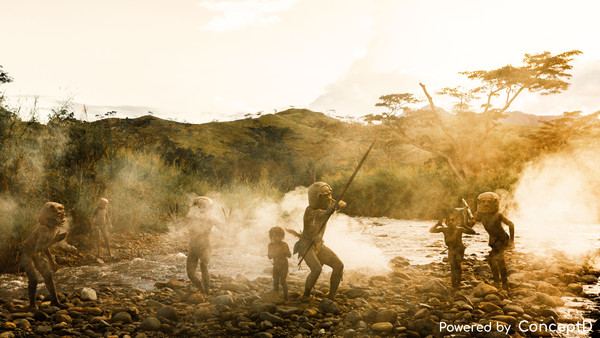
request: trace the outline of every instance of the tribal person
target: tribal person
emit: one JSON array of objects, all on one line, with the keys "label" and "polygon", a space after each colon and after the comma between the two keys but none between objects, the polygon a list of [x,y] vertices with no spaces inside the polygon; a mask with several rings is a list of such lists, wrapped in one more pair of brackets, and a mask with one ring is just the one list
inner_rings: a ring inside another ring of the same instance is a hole
[{"label": "tribal person", "polygon": [[[309,187],[308,192],[308,197],[309,205],[306,209],[304,214],[303,221],[304,225],[302,234],[299,240],[294,247],[294,253],[298,253],[299,257],[303,256],[306,263],[311,271],[306,280],[305,289],[303,296],[303,300],[309,300],[311,291],[316,283],[324,264],[329,266],[333,269],[330,280],[330,288],[328,298],[334,300],[342,276],[344,265],[335,253],[323,244],[323,237],[326,227],[324,223],[334,211],[335,201],[332,197],[332,189],[327,183],[321,182],[316,182]],[[339,201],[339,208],[346,207],[346,202]]]},{"label": "tribal person", "polygon": [[441,220],[429,229],[430,233],[443,233],[445,243],[448,248],[448,260],[451,271],[451,279],[452,287],[456,289],[460,288],[462,269],[462,263],[464,256],[465,247],[462,240],[463,233],[470,234],[477,234],[472,228],[467,227],[463,220],[467,218],[463,214],[467,210],[461,209],[464,212],[456,211],[452,212],[445,220],[446,226],[443,226]]},{"label": "tribal person", "polygon": [[[514,241],[515,237],[514,230],[514,224],[499,211],[499,197],[496,193],[490,192],[484,192],[478,196],[477,205],[477,210],[474,216],[476,222],[481,222],[489,235],[489,245],[492,249],[486,259],[491,269],[495,286],[499,288],[501,280],[503,289],[508,290],[508,274],[505,261],[504,253],[507,248],[514,246]],[[509,228],[510,236],[503,228],[502,223],[506,224]]]},{"label": "tribal person", "polygon": [[112,231],[112,224],[109,217],[108,212],[109,201],[105,198],[100,198],[92,214],[92,224],[93,230],[96,234],[96,243],[99,256],[100,254],[101,248],[100,240],[100,236],[102,236],[106,248],[108,252],[108,256],[112,258],[111,254],[108,234],[110,229]]},{"label": "tribal person", "polygon": [[50,296],[51,304],[59,307],[63,307],[58,298],[53,278],[52,271],[56,270],[57,264],[53,257],[49,251],[49,247],[65,239],[68,233],[59,231],[58,227],[64,223],[65,219],[65,211],[63,205],[55,202],[47,202],[41,210],[38,220],[39,223],[23,244],[20,253],[20,263],[21,267],[28,277],[28,293],[31,311],[37,309],[35,301],[38,281],[36,269],[42,276]]},{"label": "tribal person", "polygon": [[[213,218],[210,212],[214,203],[209,197],[201,196],[195,198],[185,220],[190,225],[190,241],[186,264],[186,268],[187,274],[193,284],[205,294],[209,294],[210,279],[210,275],[208,271],[208,267],[211,255],[210,236],[213,226],[217,225],[217,220]],[[200,260],[200,268],[202,275],[202,283],[195,272]]]},{"label": "tribal person", "polygon": [[273,280],[274,292],[278,294],[279,285],[281,284],[283,292],[284,303],[288,301],[288,293],[287,278],[289,265],[288,263],[288,259],[291,255],[288,244],[283,240],[285,237],[285,232],[283,228],[277,226],[271,228],[269,231],[270,242],[268,246],[268,258],[273,260]]}]

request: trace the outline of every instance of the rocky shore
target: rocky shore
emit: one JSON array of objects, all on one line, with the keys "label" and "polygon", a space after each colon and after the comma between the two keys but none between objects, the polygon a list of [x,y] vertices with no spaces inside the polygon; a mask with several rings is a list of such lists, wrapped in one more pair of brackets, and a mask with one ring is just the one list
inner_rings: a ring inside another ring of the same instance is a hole
[{"label": "rocky shore", "polygon": [[[543,336],[558,336],[560,328],[573,328],[584,320],[580,317],[564,317],[560,310],[568,297],[582,297],[584,285],[597,283],[599,272],[557,253],[550,257],[538,257],[512,251],[507,258],[510,270],[510,291],[499,290],[492,286],[489,268],[484,261],[468,258],[463,263],[463,284],[459,291],[449,288],[449,268],[447,264],[412,265],[400,256],[391,261],[392,270],[382,275],[367,275],[357,271],[346,271],[335,303],[324,297],[327,293],[328,275],[322,274],[310,302],[302,302],[299,297],[304,283],[302,276],[291,275],[289,280],[290,300],[286,305],[272,290],[272,280],[264,276],[250,281],[242,275],[232,276],[212,275],[212,292],[208,295],[200,294],[186,279],[157,282],[153,291],[131,287],[101,287],[96,290],[84,286],[61,296],[68,308],[62,309],[53,306],[40,295],[38,313],[28,312],[25,292],[18,298],[0,300],[0,337],[45,336],[133,337],[176,336],[244,336],[267,337],[336,336],[347,337],[382,336],[418,337],[453,335],[462,337]],[[584,335],[587,331],[580,330],[574,333]]]}]

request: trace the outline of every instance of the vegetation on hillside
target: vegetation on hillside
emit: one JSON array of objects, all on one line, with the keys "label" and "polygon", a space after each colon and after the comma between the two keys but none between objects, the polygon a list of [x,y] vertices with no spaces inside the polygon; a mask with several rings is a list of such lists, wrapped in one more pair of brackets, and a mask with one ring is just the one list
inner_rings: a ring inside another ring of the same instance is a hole
[{"label": "vegetation on hillside", "polygon": [[[21,119],[16,113],[0,105],[0,244],[0,266],[8,266],[6,259],[14,259],[17,246],[36,223],[36,215],[46,200],[64,203],[70,217],[73,235],[89,233],[89,217],[99,197],[111,199],[113,223],[118,230],[141,229],[152,231],[166,230],[166,220],[185,213],[189,194],[203,195],[213,191],[230,192],[231,195],[275,199],[298,186],[307,186],[318,180],[329,182],[336,192],[340,191],[370,143],[376,139],[375,147],[344,198],[348,203],[345,213],[356,215],[416,219],[438,218],[447,210],[456,206],[463,197],[472,203],[479,192],[502,189],[510,191],[526,163],[540,156],[598,140],[598,112],[590,115],[572,112],[537,126],[519,126],[496,123],[502,112],[486,105],[482,114],[467,110],[470,96],[461,96],[458,89],[447,88],[441,92],[459,98],[456,115],[440,114],[430,98],[429,110],[407,109],[406,104],[416,102],[412,94],[383,95],[379,104],[391,109],[386,115],[367,118],[372,123],[344,122],[310,110],[297,109],[235,121],[197,125],[172,122],[149,116],[133,119],[112,119],[113,111],[96,122],[79,121],[68,107],[56,108],[46,125]],[[535,81],[517,90],[563,90],[566,84],[555,82],[548,89]],[[530,56],[531,61],[557,57],[563,61],[575,54],[553,56],[541,54]],[[0,67],[2,84],[12,79]],[[469,76],[486,78],[488,73],[472,72]],[[501,84],[495,77],[490,84]]]}]

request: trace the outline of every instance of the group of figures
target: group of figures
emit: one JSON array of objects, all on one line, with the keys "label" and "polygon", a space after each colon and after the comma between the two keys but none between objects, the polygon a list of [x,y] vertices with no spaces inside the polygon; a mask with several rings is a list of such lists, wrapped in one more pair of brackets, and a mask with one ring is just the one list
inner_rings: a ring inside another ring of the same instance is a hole
[{"label": "group of figures", "polygon": [[[462,239],[462,233],[475,234],[473,227],[477,222],[481,222],[488,233],[491,250],[487,258],[496,285],[508,289],[507,271],[504,255],[505,250],[514,244],[514,224],[499,211],[499,198],[497,194],[490,192],[479,194],[476,213],[473,215],[467,205],[452,212],[445,219],[445,226],[441,220],[429,230],[433,233],[443,233],[445,242],[448,247],[448,260],[451,270],[452,287],[459,288],[461,284],[461,266],[465,249]],[[340,259],[331,249],[324,245],[323,238],[329,217],[336,211],[346,206],[346,202],[333,200],[331,187],[325,182],[316,182],[308,188],[308,205],[304,211],[302,233],[295,233],[299,238],[292,251],[309,267],[310,272],[306,279],[302,300],[307,302],[325,264],[332,268],[328,298],[334,301],[342,276],[344,265]],[[48,202],[43,207],[38,218],[39,223],[24,243],[20,253],[20,263],[29,280],[28,291],[31,309],[36,310],[37,270],[42,275],[53,305],[61,307],[53,280],[52,272],[56,267],[56,263],[49,250],[51,246],[65,239],[68,233],[59,230],[65,220],[65,210],[63,204]],[[189,226],[189,246],[186,264],[187,275],[193,284],[202,292],[208,294],[210,286],[210,275],[208,269],[211,253],[210,235],[213,227],[219,225],[220,221],[212,216],[213,200],[208,197],[202,196],[195,198],[185,219]],[[282,287],[284,301],[288,300],[287,276],[289,263],[287,259],[291,257],[290,248],[284,240],[285,232],[283,228],[276,226],[269,230],[268,258],[273,260],[273,284],[275,293]],[[110,248],[108,234],[112,226],[108,213],[108,199],[101,198],[92,214],[92,226],[102,237],[110,257]],[[506,233],[502,224],[508,225],[510,234]],[[200,264],[201,278],[195,272]]]},{"label": "group of figures", "polygon": [[[467,204],[462,208],[457,208],[445,218],[445,227],[441,220],[430,229],[430,233],[443,233],[445,242],[448,248],[448,260],[451,270],[451,283],[454,288],[459,288],[461,282],[462,264],[465,248],[462,239],[462,234],[476,234],[472,227],[480,221],[489,235],[488,245],[492,248],[486,259],[491,269],[495,286],[499,287],[501,282],[502,288],[508,291],[508,275],[504,255],[506,249],[514,246],[514,224],[499,211],[499,196],[492,192],[486,192],[478,195],[477,210],[473,216]],[[509,236],[501,225],[506,224],[509,228]]]}]

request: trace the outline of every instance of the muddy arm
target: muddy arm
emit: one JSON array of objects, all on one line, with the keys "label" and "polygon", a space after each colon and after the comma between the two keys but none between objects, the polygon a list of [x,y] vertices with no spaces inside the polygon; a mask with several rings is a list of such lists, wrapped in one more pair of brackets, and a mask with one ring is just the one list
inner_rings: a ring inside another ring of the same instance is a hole
[{"label": "muddy arm", "polygon": [[514,242],[515,236],[514,227],[514,223],[507,218],[503,215],[502,216],[502,222],[508,226],[509,227],[510,239],[511,242]]},{"label": "muddy arm", "polygon": [[46,248],[43,252],[46,257],[48,260],[51,266],[52,270],[56,271],[57,267],[57,264],[55,259],[51,253],[50,252],[48,248]]},{"label": "muddy arm", "polygon": [[432,233],[440,233],[444,231],[441,219],[440,221],[439,221],[429,229],[429,232]]},{"label": "muddy arm", "polygon": [[291,256],[290,248],[289,248],[288,244],[284,242],[286,250],[286,257],[290,258]]},{"label": "muddy arm", "polygon": [[462,232],[466,234],[478,234],[471,228],[473,227],[461,227]]}]

